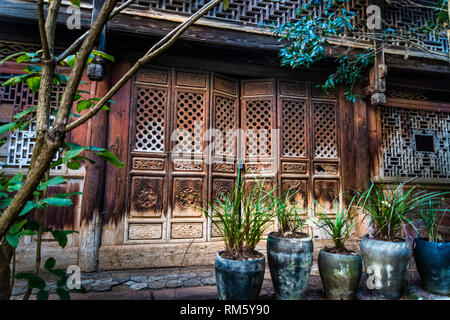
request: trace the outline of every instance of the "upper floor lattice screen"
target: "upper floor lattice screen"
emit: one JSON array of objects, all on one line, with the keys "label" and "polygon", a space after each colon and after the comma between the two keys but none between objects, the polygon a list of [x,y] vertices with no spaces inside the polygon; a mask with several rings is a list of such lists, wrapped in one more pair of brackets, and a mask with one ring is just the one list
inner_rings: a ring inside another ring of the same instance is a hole
[{"label": "upper floor lattice screen", "polygon": [[[224,11],[222,3],[214,8],[207,13],[206,17],[210,19],[221,20],[225,20],[232,24],[243,24],[253,26],[260,26],[273,23],[280,24],[296,20],[296,9],[310,0],[231,0],[228,9]],[[404,32],[409,31],[411,27],[419,27],[423,25],[436,14],[432,7],[436,5],[436,1],[432,0],[415,0],[416,5],[407,2],[403,5],[395,4],[385,4],[383,19],[385,22],[385,28],[395,26]],[[136,4],[130,5],[130,9],[141,11],[148,11],[149,9],[162,12],[169,12],[183,14],[191,14],[197,12],[209,0],[136,0]],[[363,31],[367,31],[366,24],[367,18],[366,9],[368,5],[368,0],[351,0],[348,5],[348,9],[353,11],[357,14],[354,20],[354,28]],[[448,52],[448,40],[444,34],[436,40],[433,36],[419,36],[420,44],[431,50],[444,53]],[[406,44],[399,41],[391,44],[404,46]],[[361,36],[358,40],[368,40]],[[321,14],[318,12],[311,12],[315,15]]]}]

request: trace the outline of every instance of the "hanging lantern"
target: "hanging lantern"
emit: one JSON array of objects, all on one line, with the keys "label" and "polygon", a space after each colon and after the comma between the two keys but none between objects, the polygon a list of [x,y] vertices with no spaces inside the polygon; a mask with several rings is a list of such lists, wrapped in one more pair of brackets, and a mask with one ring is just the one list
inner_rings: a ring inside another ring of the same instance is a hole
[{"label": "hanging lantern", "polygon": [[104,66],[103,68],[104,61],[102,57],[98,56],[94,56],[93,60],[92,58],[92,63],[88,65],[87,70],[87,74],[88,78],[92,81],[102,81],[104,77]]}]

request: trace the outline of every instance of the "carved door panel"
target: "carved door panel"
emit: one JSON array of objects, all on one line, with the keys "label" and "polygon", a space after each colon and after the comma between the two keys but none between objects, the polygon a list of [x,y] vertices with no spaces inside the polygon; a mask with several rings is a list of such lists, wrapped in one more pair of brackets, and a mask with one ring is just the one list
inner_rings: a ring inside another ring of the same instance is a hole
[{"label": "carved door panel", "polygon": [[[212,135],[209,140],[211,148],[212,163],[210,167],[211,184],[210,200],[220,198],[231,190],[237,176],[237,163],[239,139],[238,140],[239,118],[239,84],[238,80],[214,74],[212,78],[211,103],[211,128],[213,128]],[[220,239],[217,228],[209,221],[210,239]]]},{"label": "carved door panel", "polygon": [[[310,129],[310,111],[308,97],[308,87],[305,83],[294,81],[288,81],[280,80],[278,83],[278,127],[280,128],[279,159],[279,182],[284,193],[290,190],[295,193],[291,202],[295,203],[305,218],[310,205],[310,192],[311,188],[310,169],[311,140]],[[305,226],[304,231],[309,231]]]},{"label": "carved door panel", "polygon": [[[267,189],[272,189],[277,180],[278,154],[277,146],[278,138],[276,115],[276,84],[275,79],[257,79],[253,80],[241,80],[241,135],[240,152],[241,156],[244,160],[244,168],[246,183],[251,185],[255,183],[255,178],[262,182],[263,177]],[[275,228],[275,221],[274,226],[266,231],[266,234]]]},{"label": "carved door panel", "polygon": [[[322,89],[312,87],[311,110],[311,129],[312,143],[311,156],[312,164],[311,168],[312,174],[312,187],[311,196],[318,202],[320,206],[314,205],[315,211],[323,209],[330,217],[335,216],[336,210],[336,206],[342,203],[340,179],[339,145],[338,116],[338,111],[335,93],[323,94]],[[314,229],[314,238],[328,238],[321,229]]]},{"label": "carved door panel", "polygon": [[206,240],[206,218],[198,207],[206,205],[207,189],[208,181],[207,176],[208,168],[204,157],[205,141],[204,136],[209,124],[209,77],[207,73],[186,71],[175,69],[173,75],[172,133],[171,138],[172,144],[171,153],[170,192],[168,223],[168,238],[172,240],[201,239]]},{"label": "carved door panel", "polygon": [[128,222],[128,230],[127,239],[131,242],[135,241],[139,242],[147,240],[156,241],[165,239],[167,200],[168,181],[167,176],[169,168],[168,156],[169,148],[169,135],[168,128],[170,115],[169,110],[171,102],[171,88],[170,69],[144,69],[137,74],[134,89],[132,125],[132,132],[130,136],[135,138],[131,141],[130,174],[130,212]]}]

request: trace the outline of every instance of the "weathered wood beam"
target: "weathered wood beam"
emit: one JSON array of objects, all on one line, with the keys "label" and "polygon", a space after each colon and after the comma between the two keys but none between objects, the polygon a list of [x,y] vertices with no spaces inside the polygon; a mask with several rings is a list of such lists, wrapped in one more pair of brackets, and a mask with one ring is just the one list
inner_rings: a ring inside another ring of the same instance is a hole
[{"label": "weathered wood beam", "polygon": [[[102,159],[98,158],[94,164],[86,162],[85,167],[85,174],[81,210],[79,248],[79,265],[82,271],[87,272],[92,272],[98,270],[98,259],[101,240],[102,225],[103,197],[105,186],[105,175],[106,161]],[[106,147],[106,143],[108,134],[108,117],[109,113],[106,111],[98,113],[95,119],[91,119],[88,128],[88,135],[87,139],[88,145],[102,148]],[[109,65],[105,65],[103,81],[91,81],[91,92],[93,92],[95,97],[102,97],[110,88],[110,83],[111,69]],[[104,3],[104,0],[94,0],[94,5],[92,19],[91,23],[93,24]],[[104,37],[105,28],[102,31]],[[100,44],[103,48],[105,43]],[[89,67],[87,71],[89,74]]]}]

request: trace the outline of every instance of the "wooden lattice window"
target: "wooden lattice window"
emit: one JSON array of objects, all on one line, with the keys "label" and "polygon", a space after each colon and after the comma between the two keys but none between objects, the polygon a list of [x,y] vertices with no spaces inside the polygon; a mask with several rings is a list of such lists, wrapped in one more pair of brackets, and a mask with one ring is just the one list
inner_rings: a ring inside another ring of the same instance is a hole
[{"label": "wooden lattice window", "polygon": [[178,91],[176,99],[176,115],[177,143],[176,150],[178,152],[187,152],[202,153],[203,139],[203,120],[205,116],[205,97],[204,93],[184,91]]},{"label": "wooden lattice window", "polygon": [[216,154],[220,155],[235,156],[235,147],[236,139],[228,137],[227,136],[235,127],[235,117],[236,103],[235,99],[223,96],[217,95],[215,97],[215,128],[223,135],[216,140]]},{"label": "wooden lattice window", "polygon": [[313,103],[314,123],[314,135],[315,157],[318,158],[336,158],[337,156],[336,125],[336,114],[335,105],[330,103]]},{"label": "wooden lattice window", "polygon": [[[383,145],[383,177],[402,177],[406,178],[413,177],[440,179],[450,178],[450,114],[431,111],[406,109],[383,106],[381,110],[382,139]],[[428,144],[432,144],[433,152],[417,149],[418,137],[428,137]]]},{"label": "wooden lattice window", "polygon": [[137,86],[136,130],[135,151],[158,152],[163,152],[164,150],[165,110],[167,106],[167,99],[168,93],[166,89],[158,88],[152,88]]},{"label": "wooden lattice window", "polygon": [[[36,125],[34,120],[27,129],[11,132],[9,136],[9,140],[7,150],[6,164],[8,167],[19,168],[29,167],[28,166],[30,162],[35,142],[36,134],[35,135]],[[38,100],[38,93],[31,92],[27,85],[23,83],[19,83],[14,86],[1,87],[0,92],[0,104],[12,106],[13,111],[10,119],[3,119],[6,121],[12,121],[12,116],[36,105]],[[51,107],[52,113],[56,110],[58,103],[58,96],[62,93],[64,86],[54,86],[51,93]],[[13,76],[12,74],[2,73],[0,75],[3,83],[8,78]],[[54,115],[50,115],[50,125],[52,125],[54,120]]]},{"label": "wooden lattice window", "polygon": [[246,155],[249,157],[255,157],[263,155],[271,155],[271,134],[272,122],[271,107],[272,101],[263,99],[264,100],[247,100],[246,113]]},{"label": "wooden lattice window", "polygon": [[306,144],[305,135],[306,121],[305,102],[303,101],[285,99],[282,102],[282,127],[283,149],[283,155],[290,157],[306,157]]}]

